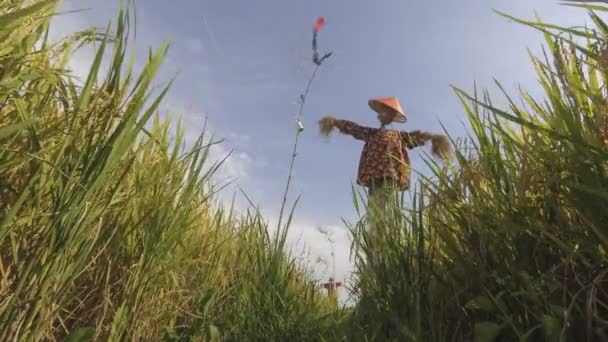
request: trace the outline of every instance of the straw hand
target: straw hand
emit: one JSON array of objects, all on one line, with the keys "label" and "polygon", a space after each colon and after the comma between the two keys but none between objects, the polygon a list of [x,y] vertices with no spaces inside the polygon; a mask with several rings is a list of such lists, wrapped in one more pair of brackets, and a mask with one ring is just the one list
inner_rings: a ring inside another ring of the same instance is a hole
[{"label": "straw hand", "polygon": [[337,120],[336,118],[330,115],[326,115],[318,122],[319,124],[320,133],[325,136],[329,136],[334,128],[335,128]]}]

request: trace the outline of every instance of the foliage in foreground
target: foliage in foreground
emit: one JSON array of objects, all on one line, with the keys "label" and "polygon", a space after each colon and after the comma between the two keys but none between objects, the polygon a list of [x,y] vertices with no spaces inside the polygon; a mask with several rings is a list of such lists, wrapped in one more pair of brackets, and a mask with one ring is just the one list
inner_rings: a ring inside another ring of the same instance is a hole
[{"label": "foliage in foreground", "polygon": [[358,229],[354,234],[357,244],[357,285],[355,289],[358,301],[352,335],[400,341],[591,341],[608,340],[608,180],[608,103],[606,85],[608,77],[608,26],[596,13],[608,11],[608,7],[588,6],[595,29],[567,29],[536,22],[518,21],[545,32],[547,53],[542,58],[531,57],[546,98],[537,100],[524,91],[519,94],[521,101],[515,101],[503,90],[508,106],[506,110],[493,105],[487,92],[480,96],[456,89],[471,124],[473,135],[469,143],[458,148],[456,168],[442,167],[429,160],[434,176],[423,180],[413,198],[412,208],[402,212],[397,199],[381,230],[375,235]]},{"label": "foliage in foreground", "polygon": [[[0,340],[61,340],[68,337],[103,340],[286,340],[315,340],[331,338],[337,317],[335,304],[320,295],[310,277],[284,251],[286,228],[273,236],[269,236],[266,224],[254,210],[240,215],[215,205],[211,178],[222,162],[210,163],[208,156],[212,143],[203,133],[186,152],[183,131],[178,127],[173,136],[169,121],[161,121],[156,111],[170,85],[154,96],[150,86],[167,51],[167,43],[151,54],[140,75],[135,75],[127,53],[131,15],[121,9],[116,26],[103,33],[94,31],[78,32],[58,42],[47,41],[48,27],[58,1],[0,1]],[[97,53],[86,80],[79,82],[72,78],[65,67],[77,47],[96,43]],[[104,59],[110,67],[101,69]]]}]

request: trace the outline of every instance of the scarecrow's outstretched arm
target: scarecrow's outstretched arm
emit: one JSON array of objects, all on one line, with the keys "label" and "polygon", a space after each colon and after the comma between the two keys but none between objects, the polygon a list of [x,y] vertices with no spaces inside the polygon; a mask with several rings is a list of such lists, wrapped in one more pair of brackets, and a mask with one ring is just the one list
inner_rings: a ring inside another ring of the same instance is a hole
[{"label": "scarecrow's outstretched arm", "polygon": [[325,115],[319,122],[319,126],[321,134],[327,136],[331,133],[334,128],[338,128],[341,133],[350,135],[359,140],[368,141],[373,134],[376,133],[377,129],[361,126],[351,121],[338,119],[330,115]]},{"label": "scarecrow's outstretched arm", "polygon": [[335,125],[341,133],[351,135],[356,139],[365,141],[369,140],[369,137],[373,135],[377,129],[368,127],[361,126],[351,121],[338,119],[335,121]]},{"label": "scarecrow's outstretched arm", "polygon": [[424,145],[427,141],[431,140],[431,135],[427,133],[418,130],[408,132],[400,132],[403,141],[407,148],[412,149]]}]

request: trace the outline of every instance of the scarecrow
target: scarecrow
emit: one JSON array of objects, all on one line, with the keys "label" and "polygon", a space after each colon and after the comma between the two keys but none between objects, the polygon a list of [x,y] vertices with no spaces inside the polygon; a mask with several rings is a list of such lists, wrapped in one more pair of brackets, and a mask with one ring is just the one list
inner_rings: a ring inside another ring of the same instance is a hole
[{"label": "scarecrow", "polygon": [[321,287],[327,290],[328,296],[333,297],[333,296],[337,296],[337,292],[340,287],[342,286],[342,282],[336,281],[335,281],[333,277],[330,277],[328,282],[326,283],[321,284]]},{"label": "scarecrow", "polygon": [[328,136],[335,127],[343,134],[347,134],[365,143],[362,152],[358,169],[357,184],[367,187],[370,200],[382,211],[386,210],[388,199],[397,191],[409,190],[411,169],[407,150],[422,146],[431,141],[433,155],[447,160],[451,152],[449,142],[446,136],[415,130],[409,132],[387,129],[388,125],[394,122],[404,124],[407,120],[404,112],[396,96],[369,100],[368,104],[376,113],[380,124],[380,128],[374,128],[361,126],[351,121],[338,119],[332,116],[325,116],[319,122],[320,130],[323,135]]}]

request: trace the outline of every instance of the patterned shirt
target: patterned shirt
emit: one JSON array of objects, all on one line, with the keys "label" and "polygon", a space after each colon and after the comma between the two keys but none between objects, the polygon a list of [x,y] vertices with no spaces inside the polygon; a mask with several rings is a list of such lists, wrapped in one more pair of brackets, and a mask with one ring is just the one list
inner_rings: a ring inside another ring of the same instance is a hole
[{"label": "patterned shirt", "polygon": [[420,131],[406,132],[359,126],[353,122],[345,120],[337,120],[336,126],[342,133],[351,135],[356,139],[361,140],[365,142],[362,152],[359,164],[358,171],[357,183],[363,186],[370,187],[374,185],[380,185],[384,181],[389,180],[393,182],[398,190],[402,191],[408,189],[410,184],[410,163],[407,150],[423,145],[425,141],[421,135]]}]

